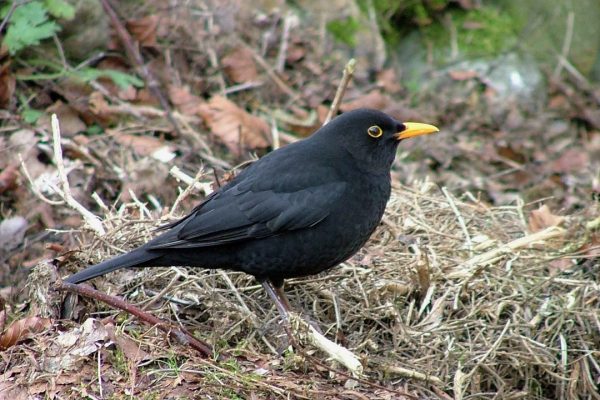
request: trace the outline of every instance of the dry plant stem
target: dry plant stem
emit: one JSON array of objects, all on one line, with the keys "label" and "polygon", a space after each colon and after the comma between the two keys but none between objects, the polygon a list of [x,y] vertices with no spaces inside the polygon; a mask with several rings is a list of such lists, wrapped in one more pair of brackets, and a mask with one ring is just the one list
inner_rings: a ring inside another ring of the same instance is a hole
[{"label": "dry plant stem", "polygon": [[128,57],[137,70],[144,79],[150,91],[159,101],[166,114],[167,118],[177,133],[181,135],[179,127],[171,112],[171,109],[166,98],[162,93],[158,83],[145,64],[141,55],[138,49],[134,44],[132,38],[125,28],[108,0],[101,0],[102,5],[110,20],[118,36],[122,43]]},{"label": "dry plant stem", "polygon": [[25,164],[21,154],[19,154],[19,158],[22,170],[30,185],[30,187],[34,195],[44,202],[50,205],[56,206],[57,205],[62,205],[66,202],[62,201],[56,201],[49,199],[42,194],[38,189],[33,180]]},{"label": "dry plant stem", "polygon": [[440,378],[410,369],[393,365],[383,365],[383,370],[387,373],[393,374],[412,379],[415,379],[430,382],[437,386],[444,386],[444,382]]},{"label": "dry plant stem", "polygon": [[[182,171],[179,167],[173,166],[169,172],[174,178],[183,182],[187,185],[192,187],[207,196],[213,191],[211,187],[210,183],[202,183],[196,180]],[[199,174],[204,172],[200,171]]]},{"label": "dry plant stem", "polygon": [[331,121],[333,117],[338,111],[342,100],[348,85],[353,76],[356,64],[356,59],[350,59],[346,65],[344,69],[342,79],[338,87],[333,101],[327,116],[323,124],[324,125]]},{"label": "dry plant stem", "polygon": [[258,64],[265,70],[271,79],[282,91],[288,95],[293,99],[296,99],[301,96],[297,93],[286,84],[260,55],[255,52],[251,47],[246,44],[242,44],[252,52],[253,57]]},{"label": "dry plant stem", "polygon": [[71,193],[67,175],[65,170],[61,145],[61,136],[58,118],[55,113],[51,117],[51,122],[53,137],[53,147],[55,160],[62,188],[59,194],[70,207],[79,212],[90,227],[100,236],[104,236],[105,232],[101,220],[84,207],[74,199]]},{"label": "dry plant stem", "polygon": [[534,243],[562,236],[566,233],[564,229],[557,227],[550,227],[540,231],[514,240],[497,248],[476,256],[470,259],[464,263],[457,266],[454,271],[448,274],[447,278],[451,279],[462,278],[467,278],[473,275],[477,270],[479,266],[505,254]]},{"label": "dry plant stem", "polygon": [[460,227],[465,237],[467,246],[469,252],[469,256],[472,257],[473,255],[473,248],[471,238],[467,228],[465,222],[454,201],[452,197],[449,193],[446,187],[442,187],[441,190],[447,200],[449,205],[456,216]]},{"label": "dry plant stem", "polygon": [[[311,325],[302,318],[292,313],[288,316],[293,324],[297,327],[302,326],[308,342],[322,351],[327,354],[329,358],[338,362],[350,371],[354,377],[361,376],[363,373],[363,368],[357,356],[349,350],[344,347],[333,342],[320,333]],[[293,330],[298,331],[298,329]]]},{"label": "dry plant stem", "polygon": [[190,346],[201,353],[206,357],[213,356],[213,350],[209,345],[197,339],[188,331],[184,328],[175,326],[163,321],[156,317],[114,296],[109,295],[96,290],[85,284],[73,284],[62,281],[58,281],[55,285],[55,290],[72,292],[96,300],[101,301],[113,307],[117,308],[135,316],[147,324],[155,326],[159,329],[173,337]]},{"label": "dry plant stem", "polygon": [[[173,205],[169,214],[169,217],[174,217],[174,213],[181,202],[182,201],[189,196],[193,189],[198,188],[196,186],[201,178],[204,174],[202,169],[197,172],[195,177],[192,181],[188,183],[188,185],[185,190],[178,195]],[[201,190],[206,194],[202,187]],[[170,172],[173,171],[174,166]]]},{"label": "dry plant stem", "polygon": [[283,31],[278,55],[277,60],[276,68],[275,68],[277,72],[281,73],[284,71],[285,63],[287,52],[289,38],[289,34],[292,23],[293,16],[289,14],[285,16],[283,23]]},{"label": "dry plant stem", "polygon": [[565,65],[563,61],[567,59],[571,46],[573,35],[573,31],[575,15],[573,11],[569,11],[567,16],[565,37],[562,48],[558,63],[556,66],[552,76],[553,80],[558,80],[562,71],[562,70]]}]

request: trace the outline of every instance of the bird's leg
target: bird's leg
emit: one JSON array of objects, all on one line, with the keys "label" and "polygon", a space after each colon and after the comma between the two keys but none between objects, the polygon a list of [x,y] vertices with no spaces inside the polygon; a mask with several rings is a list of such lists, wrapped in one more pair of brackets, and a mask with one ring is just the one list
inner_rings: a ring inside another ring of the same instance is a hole
[{"label": "bird's leg", "polygon": [[285,321],[289,323],[289,314],[291,310],[291,307],[283,291],[283,285],[275,285],[271,280],[267,279],[262,281],[261,282],[262,286],[271,298],[275,304],[280,314]]},{"label": "bird's leg", "polygon": [[[283,282],[279,285],[268,279],[261,282],[262,285],[274,302],[280,314],[283,318],[285,322],[289,324],[289,315],[292,310],[292,308],[287,298],[283,289]],[[322,331],[316,322],[303,313],[299,315],[301,315],[305,321],[315,328],[320,334]]]}]

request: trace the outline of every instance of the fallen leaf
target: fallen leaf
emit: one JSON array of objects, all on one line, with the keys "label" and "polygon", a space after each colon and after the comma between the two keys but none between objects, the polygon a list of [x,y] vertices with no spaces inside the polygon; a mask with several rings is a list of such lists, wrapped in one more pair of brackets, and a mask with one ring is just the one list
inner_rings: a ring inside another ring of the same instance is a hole
[{"label": "fallen leaf", "polygon": [[11,103],[15,89],[16,83],[16,77],[11,72],[10,65],[10,61],[0,65],[0,108],[8,108]]},{"label": "fallen leaf", "polygon": [[[131,147],[135,153],[141,156],[151,156],[162,161],[169,161],[175,156],[168,145],[166,145],[159,139],[152,136],[140,136],[122,133],[116,133],[109,130],[109,134],[113,136],[117,142],[124,146]],[[165,156],[165,152],[173,155],[170,157]]]},{"label": "fallen leaf", "polygon": [[8,218],[0,222],[0,250],[7,251],[17,247],[23,240],[28,224],[26,219],[20,216],[17,216]]},{"label": "fallen leaf", "polygon": [[51,320],[47,318],[33,317],[25,317],[25,318],[15,321],[0,335],[0,350],[5,350],[13,346],[19,342],[27,339],[33,335],[41,332],[51,325]]},{"label": "fallen leaf", "polygon": [[458,81],[462,81],[472,79],[478,76],[477,72],[473,70],[452,70],[448,72],[449,76],[454,80]]},{"label": "fallen leaf", "polygon": [[558,273],[568,270],[574,266],[573,261],[572,259],[566,258],[560,258],[550,261],[548,264],[548,268],[551,276],[555,275]]},{"label": "fallen leaf", "polygon": [[188,88],[171,85],[168,89],[169,98],[171,102],[182,114],[189,115],[193,115],[198,112],[198,108],[204,101],[198,96],[191,94]]},{"label": "fallen leaf", "polygon": [[229,100],[221,96],[215,96],[210,99],[208,103],[202,104],[199,108],[199,113],[213,134],[223,142],[234,155],[239,156],[244,149],[253,149],[266,148],[269,144],[268,139],[270,132],[269,125],[263,120],[248,113]]},{"label": "fallen leaf", "polygon": [[252,51],[244,46],[239,46],[222,59],[222,63],[225,73],[230,80],[236,83],[242,83],[255,80],[257,76],[257,70]]},{"label": "fallen leaf", "polygon": [[391,102],[390,98],[382,93],[378,89],[373,91],[348,102],[343,103],[340,107],[341,111],[345,112],[360,108],[364,108],[383,109],[387,107]]},{"label": "fallen leaf", "polygon": [[9,190],[13,190],[17,187],[18,167],[17,163],[10,164],[0,172],[0,194],[1,194]]},{"label": "fallen leaf", "polygon": [[377,73],[377,85],[383,88],[386,92],[391,93],[397,93],[401,91],[402,87],[399,83],[397,76],[393,68],[388,68],[382,70]]},{"label": "fallen leaf", "polygon": [[50,114],[56,114],[59,120],[60,130],[62,137],[71,137],[80,132],[85,131],[87,127],[85,123],[80,119],[77,111],[67,104],[66,104],[59,100],[46,109],[47,113],[43,114],[38,121],[38,125],[45,128],[50,131]]},{"label": "fallen leaf", "polygon": [[583,171],[589,164],[589,154],[584,151],[580,149],[569,149],[564,152],[559,158],[551,163],[551,171],[558,173],[566,173],[579,171]]},{"label": "fallen leaf", "polygon": [[564,217],[552,214],[548,206],[546,205],[542,205],[536,210],[532,211],[529,217],[529,231],[533,233],[540,231],[549,227],[558,226],[564,221]]},{"label": "fallen leaf", "polygon": [[594,108],[595,109],[586,108],[583,112],[583,118],[591,125],[596,129],[600,129],[600,109]]},{"label": "fallen leaf", "polygon": [[150,359],[150,355],[140,347],[140,344],[127,336],[123,334],[118,334],[115,329],[115,326],[109,323],[106,327],[109,338],[122,350],[124,355],[130,360],[135,363],[138,363],[143,360]]},{"label": "fallen leaf", "polygon": [[142,47],[155,47],[157,44],[156,35],[159,19],[159,17],[155,15],[151,15],[138,19],[126,21],[126,28]]},{"label": "fallen leaf", "polygon": [[41,367],[45,372],[56,373],[60,371],[78,368],[77,361],[97,351],[104,343],[108,338],[108,334],[104,325],[99,321],[93,318],[88,318],[80,327],[64,332],[54,339],[46,351]]}]

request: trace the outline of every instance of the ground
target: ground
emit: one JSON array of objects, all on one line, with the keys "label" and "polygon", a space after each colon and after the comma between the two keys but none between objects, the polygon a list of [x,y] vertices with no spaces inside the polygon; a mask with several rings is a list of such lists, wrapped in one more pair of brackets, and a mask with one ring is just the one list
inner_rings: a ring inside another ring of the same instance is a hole
[{"label": "ground", "polygon": [[[94,65],[95,79],[82,80],[81,69],[61,64],[62,73],[46,81],[39,53],[18,57],[0,52],[0,83],[3,87],[0,144],[0,299],[4,310],[0,310],[0,397],[16,398],[385,398],[600,398],[600,356],[598,239],[600,178],[600,88],[565,69],[561,75],[546,74],[544,92],[533,105],[501,100],[479,72],[457,69],[434,71],[435,83],[414,94],[403,86],[401,66],[387,63],[369,72],[359,55],[301,18],[299,22],[278,8],[268,14],[246,9],[163,9],[149,4],[147,9],[130,12],[124,7],[105,24],[121,34],[106,39],[112,52]],[[208,359],[186,342],[103,302],[53,291],[54,280],[143,242],[156,226],[180,216],[255,157],[307,135],[320,126],[330,108],[347,62],[353,54],[360,61],[339,108],[344,111],[363,106],[380,108],[401,119],[432,123],[442,128],[439,136],[419,138],[400,148],[393,171],[394,190],[383,221],[369,243],[356,256],[324,275],[286,282],[292,306],[315,321],[327,337],[352,351],[360,360],[364,373],[356,378],[298,333],[298,345],[290,347],[274,309],[259,285],[244,274],[169,268],[117,272],[92,282],[99,291],[120,297],[163,320],[190,330],[194,336],[214,348]],[[56,157],[56,139],[50,125],[53,112],[60,122],[62,158]],[[100,71],[117,70],[120,78],[108,79]],[[70,188],[57,172],[62,163]]]}]

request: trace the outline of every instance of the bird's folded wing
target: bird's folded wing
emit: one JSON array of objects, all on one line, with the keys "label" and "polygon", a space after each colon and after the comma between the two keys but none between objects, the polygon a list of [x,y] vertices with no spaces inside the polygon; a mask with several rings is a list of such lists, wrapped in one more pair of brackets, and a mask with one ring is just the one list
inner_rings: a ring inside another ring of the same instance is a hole
[{"label": "bird's folded wing", "polygon": [[147,244],[149,249],[206,247],[275,235],[284,232],[314,226],[326,218],[335,202],[339,200],[346,186],[345,182],[335,181],[315,185],[292,191],[278,191],[277,188],[268,189],[255,185],[242,184],[230,186],[209,199],[198,207],[187,217],[169,226],[170,230]]}]

